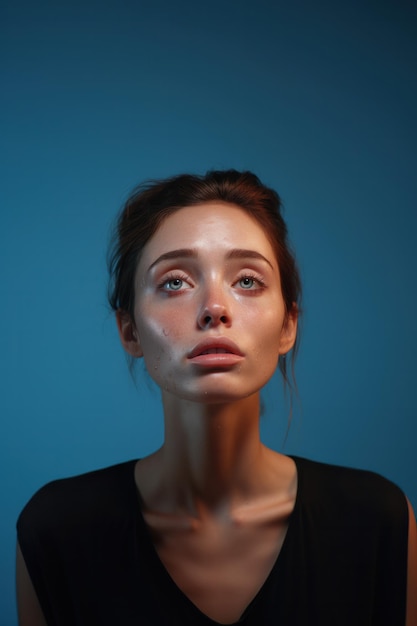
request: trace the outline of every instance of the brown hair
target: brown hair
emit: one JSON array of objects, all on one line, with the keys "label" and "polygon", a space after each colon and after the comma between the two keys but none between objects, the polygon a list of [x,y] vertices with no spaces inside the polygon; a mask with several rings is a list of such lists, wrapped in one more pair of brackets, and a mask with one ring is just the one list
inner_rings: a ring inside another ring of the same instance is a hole
[{"label": "brown hair", "polygon": [[[183,207],[215,201],[220,201],[234,204],[246,211],[261,225],[275,252],[280,272],[282,292],[287,313],[300,311],[301,289],[301,282],[294,255],[288,242],[287,228],[281,213],[281,201],[279,196],[274,190],[263,185],[257,176],[248,171],[225,170],[227,171],[210,171],[201,176],[185,174],[162,180],[146,182],[135,189],[124,205],[118,219],[108,257],[109,281],[108,299],[113,310],[121,309],[129,314],[133,320],[135,295],[134,290],[135,273],[143,248],[167,216]],[[287,358],[279,359],[279,366],[285,382],[290,384],[287,368]],[[291,372],[294,383],[294,360],[298,346],[298,336],[291,353]]]}]

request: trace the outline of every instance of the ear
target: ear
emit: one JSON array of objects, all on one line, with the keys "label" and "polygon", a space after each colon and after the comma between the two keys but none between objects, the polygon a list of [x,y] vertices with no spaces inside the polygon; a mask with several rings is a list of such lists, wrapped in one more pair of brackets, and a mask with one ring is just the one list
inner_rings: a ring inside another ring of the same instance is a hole
[{"label": "ear", "polygon": [[126,352],[132,356],[138,358],[142,357],[143,355],[138,333],[135,325],[130,314],[122,309],[118,309],[116,312],[116,318],[119,335],[122,345]]},{"label": "ear", "polygon": [[281,331],[281,335],[280,339],[279,350],[280,355],[285,355],[291,350],[294,345],[296,338],[297,334],[298,312],[298,308],[295,302],[294,302],[291,310],[288,312]]}]

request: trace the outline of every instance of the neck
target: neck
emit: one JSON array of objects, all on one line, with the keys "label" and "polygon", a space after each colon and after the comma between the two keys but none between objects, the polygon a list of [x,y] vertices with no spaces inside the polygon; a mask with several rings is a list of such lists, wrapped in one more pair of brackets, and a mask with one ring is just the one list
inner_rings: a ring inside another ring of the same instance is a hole
[{"label": "neck", "polygon": [[254,395],[234,403],[204,405],[197,403],[180,401],[170,396],[164,396],[165,428],[165,442],[159,453],[159,467],[164,475],[164,481],[176,502],[188,509],[195,509],[198,505],[212,509],[219,509],[236,499],[244,499],[255,487],[258,470],[261,466],[264,450],[259,437],[259,394]]}]

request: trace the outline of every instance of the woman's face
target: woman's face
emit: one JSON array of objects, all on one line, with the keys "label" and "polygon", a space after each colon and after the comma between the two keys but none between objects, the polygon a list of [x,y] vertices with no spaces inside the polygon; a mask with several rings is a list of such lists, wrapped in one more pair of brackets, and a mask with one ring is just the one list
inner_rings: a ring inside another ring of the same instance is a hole
[{"label": "woman's face", "polygon": [[272,246],[258,222],[242,209],[232,204],[214,202],[183,208],[168,216],[144,248],[137,270],[135,288],[134,324],[125,316],[119,316],[119,328],[123,345],[131,355],[144,358],[148,372],[165,394],[171,394],[188,400],[207,403],[231,401],[252,395],[260,390],[274,373],[280,354],[286,353],[294,344],[296,332],[296,317],[286,315],[281,289],[278,265]]}]

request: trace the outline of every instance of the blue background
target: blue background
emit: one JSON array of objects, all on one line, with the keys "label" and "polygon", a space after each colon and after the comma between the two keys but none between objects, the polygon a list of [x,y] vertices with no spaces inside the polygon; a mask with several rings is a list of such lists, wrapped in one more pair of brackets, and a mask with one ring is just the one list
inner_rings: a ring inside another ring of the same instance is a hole
[{"label": "blue background", "polygon": [[417,507],[416,290],[416,207],[417,13],[415,3],[402,0],[297,1],[148,1],[26,2],[2,3],[2,174],[0,238],[1,320],[0,553],[0,624],[15,625],[14,590],[15,517],[32,493],[46,481],[147,454],[162,442],[159,393],[139,370],[136,385],[130,379],[105,298],[106,282],[105,255],[110,225],[127,192],[140,180],[188,171],[201,173],[212,167],[250,168],[282,195],[305,286],[302,344],[297,369],[299,396],[289,436],[283,449],[288,411],[278,374],[267,388],[262,428],[265,441],[274,448],[330,462],[375,469],[400,484]]}]

